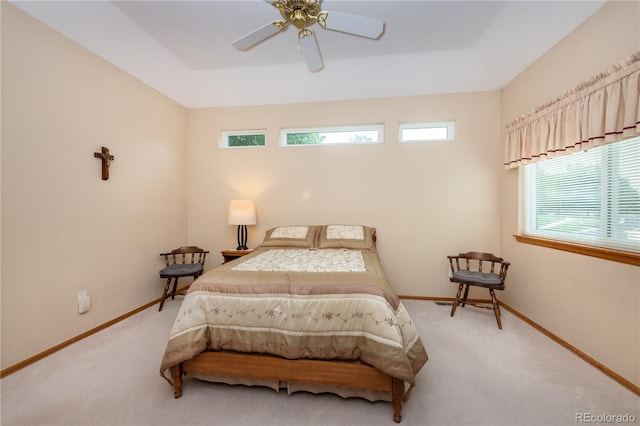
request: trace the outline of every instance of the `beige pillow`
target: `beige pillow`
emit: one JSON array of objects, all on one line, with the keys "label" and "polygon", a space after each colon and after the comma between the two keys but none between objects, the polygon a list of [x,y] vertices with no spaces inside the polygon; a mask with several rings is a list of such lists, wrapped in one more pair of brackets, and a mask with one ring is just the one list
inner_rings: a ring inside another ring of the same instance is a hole
[{"label": "beige pillow", "polygon": [[376,235],[376,228],[359,225],[324,225],[320,227],[318,239],[318,248],[340,248],[366,250],[376,251],[375,243]]},{"label": "beige pillow", "polygon": [[311,248],[315,247],[319,226],[313,226],[302,225],[298,226],[284,226],[272,228],[267,231],[264,239],[260,247],[284,247],[307,248]]}]

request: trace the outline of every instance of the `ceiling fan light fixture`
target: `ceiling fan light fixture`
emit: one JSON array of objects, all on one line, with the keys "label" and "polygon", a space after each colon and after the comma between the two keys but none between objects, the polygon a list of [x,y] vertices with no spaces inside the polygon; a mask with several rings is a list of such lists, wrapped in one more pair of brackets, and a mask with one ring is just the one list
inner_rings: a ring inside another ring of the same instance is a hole
[{"label": "ceiling fan light fixture", "polygon": [[308,15],[302,10],[297,9],[293,12],[291,16],[291,23],[298,28],[301,29],[305,28],[308,24]]},{"label": "ceiling fan light fixture", "polygon": [[310,71],[319,71],[324,67],[315,35],[308,27],[318,22],[319,26],[325,29],[337,31],[373,39],[378,39],[384,31],[384,22],[377,19],[356,15],[327,11],[320,11],[320,0],[265,0],[278,9],[284,21],[274,21],[231,43],[238,49],[245,50],[287,28],[289,24],[293,24],[298,30],[299,47]]},{"label": "ceiling fan light fixture", "polygon": [[275,7],[279,9],[280,13],[285,20],[291,23],[299,29],[302,29],[311,25],[316,22],[317,16],[320,11],[319,0],[281,0],[276,2],[272,3]]}]

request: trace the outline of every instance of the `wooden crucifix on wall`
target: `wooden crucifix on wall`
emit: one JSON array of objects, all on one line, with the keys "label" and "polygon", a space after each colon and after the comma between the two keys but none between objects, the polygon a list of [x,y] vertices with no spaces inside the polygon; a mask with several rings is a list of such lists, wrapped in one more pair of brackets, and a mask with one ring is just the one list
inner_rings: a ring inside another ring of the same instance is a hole
[{"label": "wooden crucifix on wall", "polygon": [[95,152],[94,157],[102,159],[102,180],[109,180],[109,170],[111,161],[114,160],[114,156],[109,154],[109,149],[105,147],[101,147],[101,152]]}]

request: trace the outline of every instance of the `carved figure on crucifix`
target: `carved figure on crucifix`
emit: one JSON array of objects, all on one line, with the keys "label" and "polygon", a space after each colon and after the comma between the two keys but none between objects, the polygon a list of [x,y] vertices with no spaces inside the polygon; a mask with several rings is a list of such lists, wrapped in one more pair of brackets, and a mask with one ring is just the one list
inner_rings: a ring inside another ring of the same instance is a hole
[{"label": "carved figure on crucifix", "polygon": [[109,180],[109,171],[110,165],[112,160],[114,160],[114,156],[109,154],[109,149],[105,147],[101,147],[101,152],[95,152],[94,155],[95,158],[100,158],[102,161],[102,180]]}]

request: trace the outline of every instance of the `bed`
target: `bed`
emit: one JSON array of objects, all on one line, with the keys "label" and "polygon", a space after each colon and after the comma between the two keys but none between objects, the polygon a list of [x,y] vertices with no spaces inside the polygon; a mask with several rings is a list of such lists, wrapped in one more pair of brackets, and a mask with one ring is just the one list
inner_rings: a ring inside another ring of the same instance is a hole
[{"label": "bed", "polygon": [[415,384],[416,375],[427,361],[428,356],[415,326],[388,282],[377,253],[375,228],[359,225],[278,226],[268,230],[262,243],[252,253],[208,271],[192,284],[183,301],[174,323],[160,367],[160,374],[173,385],[175,398],[182,396],[183,376],[188,374],[199,379],[234,384],[267,386],[277,390],[285,387],[288,391],[329,392],[345,397],[363,397],[371,401],[386,400],[392,403],[394,421],[400,422],[402,408]]}]

